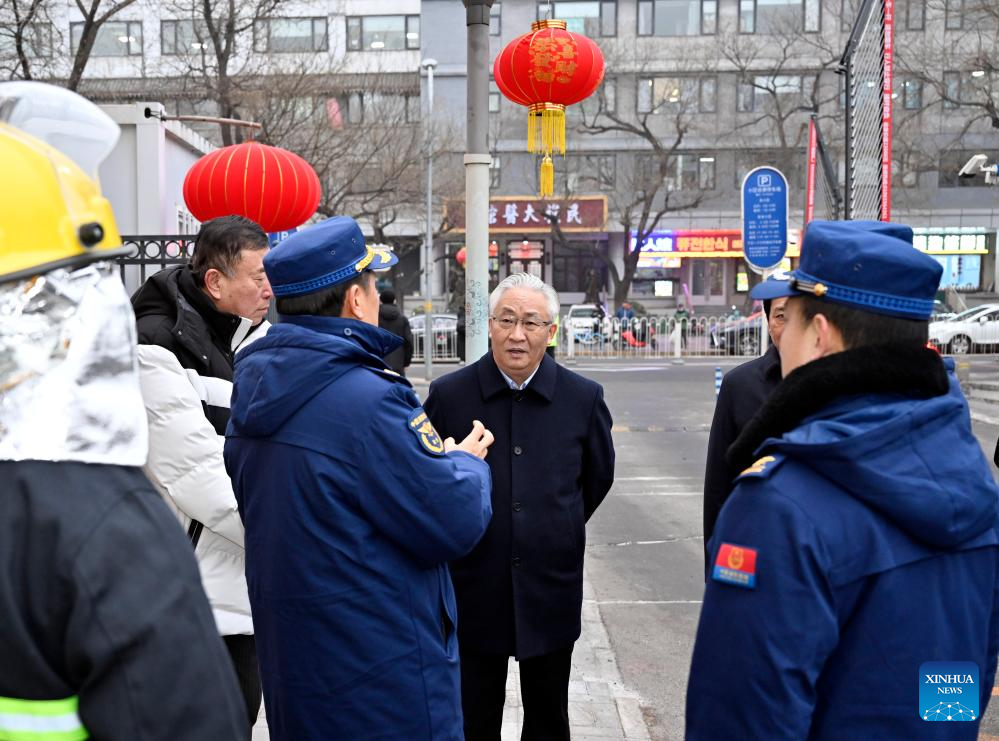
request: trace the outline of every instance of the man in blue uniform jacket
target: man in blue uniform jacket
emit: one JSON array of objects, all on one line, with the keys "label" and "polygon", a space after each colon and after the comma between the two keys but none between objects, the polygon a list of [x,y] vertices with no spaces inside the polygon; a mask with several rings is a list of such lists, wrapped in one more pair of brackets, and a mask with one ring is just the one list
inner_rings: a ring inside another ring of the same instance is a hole
[{"label": "man in blue uniform jacket", "polygon": [[489,467],[482,460],[493,437],[478,421],[461,445],[439,438],[406,379],[387,369],[382,359],[402,340],[377,326],[379,301],[371,270],[387,268],[398,260],[390,251],[368,247],[354,220],[337,216],[292,235],[271,251],[263,261],[282,322],[237,357],[225,457],[246,529],[247,576],[271,740],[326,741],[337,739],[461,740],[462,726],[455,601],[446,563],[469,552],[484,532],[491,516]]},{"label": "man in blue uniform jacket", "polygon": [[[712,565],[697,634],[687,696],[687,739],[974,739],[993,686],[999,649],[997,488],[984,455],[971,430],[968,411],[951,364],[926,346],[929,319],[941,272],[938,262],[912,248],[911,228],[880,222],[811,222],[804,239],[800,266],[785,286],[767,282],[753,290],[757,299],[789,295],[781,352],[784,381],[728,451],[731,460],[745,467],[719,518],[710,547]],[[919,689],[934,671],[923,663],[956,661],[977,664],[980,677],[959,696],[969,721],[955,728],[926,725]]]},{"label": "man in blue uniform jacket", "polygon": [[545,351],[559,307],[557,293],[532,274],[518,273],[503,279],[491,294],[489,328],[492,351],[470,365],[433,382],[426,403],[427,412],[442,434],[452,435],[481,419],[497,437],[488,459],[493,478],[493,518],[484,537],[471,553],[450,563],[459,605],[462,689],[466,741],[499,741],[509,656],[519,659],[524,712],[522,741],[554,741],[569,738],[568,687],[573,644],[580,635],[585,524],[610,490],[614,473],[614,449],[611,434],[612,421],[600,385],[561,367]]}]

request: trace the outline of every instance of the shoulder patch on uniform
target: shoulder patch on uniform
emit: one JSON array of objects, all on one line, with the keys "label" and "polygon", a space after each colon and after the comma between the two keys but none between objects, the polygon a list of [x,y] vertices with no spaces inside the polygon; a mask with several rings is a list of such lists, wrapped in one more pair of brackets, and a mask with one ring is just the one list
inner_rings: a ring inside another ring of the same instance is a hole
[{"label": "shoulder patch on uniform", "polygon": [[763,456],[750,466],[741,472],[736,480],[748,477],[765,478],[772,474],[785,458],[782,454]]},{"label": "shoulder patch on uniform", "polygon": [[715,561],[712,574],[712,578],[716,581],[755,590],[757,549],[725,543],[721,543]]},{"label": "shoulder patch on uniform", "polygon": [[408,419],[408,427],[416,436],[422,447],[430,453],[436,455],[443,455],[445,451],[443,442],[422,407],[417,407],[411,414]]}]

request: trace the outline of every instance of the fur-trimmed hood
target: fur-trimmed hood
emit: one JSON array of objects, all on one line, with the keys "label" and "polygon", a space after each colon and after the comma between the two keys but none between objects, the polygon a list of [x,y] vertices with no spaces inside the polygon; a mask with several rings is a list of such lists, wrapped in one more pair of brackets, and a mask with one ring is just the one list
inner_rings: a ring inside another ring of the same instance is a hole
[{"label": "fur-trimmed hood", "polygon": [[971,428],[968,407],[954,375],[953,363],[929,349],[885,345],[845,351],[807,364],[790,373],[729,449],[728,458],[734,470],[741,470],[762,453],[777,453],[808,466],[914,536],[937,547],[951,547],[975,536],[994,524],[999,508],[999,491]]}]

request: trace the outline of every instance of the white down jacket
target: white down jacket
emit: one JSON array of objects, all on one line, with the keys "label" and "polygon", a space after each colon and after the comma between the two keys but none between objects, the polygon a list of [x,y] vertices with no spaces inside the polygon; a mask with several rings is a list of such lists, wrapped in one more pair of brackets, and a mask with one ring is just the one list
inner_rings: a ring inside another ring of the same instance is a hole
[{"label": "white down jacket", "polygon": [[[224,437],[218,435],[203,411],[202,402],[218,407],[229,407],[232,383],[223,379],[199,376],[195,371],[183,369],[171,351],[156,345],[139,345],[138,352],[141,385],[149,427],[149,458],[143,470],[177,515],[186,530],[193,518],[204,525],[195,551],[205,591],[209,599],[220,635],[254,634],[245,577],[244,532],[232,486],[223,462]],[[244,345],[266,334],[265,326],[258,329]]]}]

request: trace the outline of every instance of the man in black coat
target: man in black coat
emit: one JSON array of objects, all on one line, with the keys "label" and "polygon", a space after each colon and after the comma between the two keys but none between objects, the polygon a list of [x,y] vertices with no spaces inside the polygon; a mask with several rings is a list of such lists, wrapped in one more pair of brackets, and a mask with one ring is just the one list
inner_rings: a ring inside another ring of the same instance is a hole
[{"label": "man in black coat", "polygon": [[785,322],[784,308],[786,297],[764,302],[764,311],[767,316],[771,345],[763,356],[736,367],[725,376],[717,399],[709,437],[704,484],[703,522],[705,554],[707,567],[707,545],[722,507],[733,489],[733,482],[739,470],[733,471],[726,461],[726,452],[749,421],[762,406],[781,380],[781,368],[779,345]]},{"label": "man in black coat", "polygon": [[400,375],[405,375],[405,368],[411,364],[413,353],[413,337],[409,321],[395,303],[396,299],[394,291],[390,290],[383,290],[380,295],[380,302],[378,320],[378,326],[390,332],[403,339],[402,345],[391,352],[384,359],[386,364],[394,371]]},{"label": "man in black coat", "polygon": [[514,274],[500,283],[490,297],[491,352],[468,366],[433,382],[424,407],[442,438],[459,435],[478,419],[494,433],[495,441],[486,460],[491,469],[493,517],[485,535],[469,555],[450,564],[458,605],[458,628],[466,741],[499,741],[508,661],[511,655],[519,660],[524,708],[523,740],[568,739],[568,685],[572,648],[580,633],[585,525],[613,484],[614,456],[610,416],[599,385],[558,365],[545,351],[559,305],[556,293],[533,275]]}]

